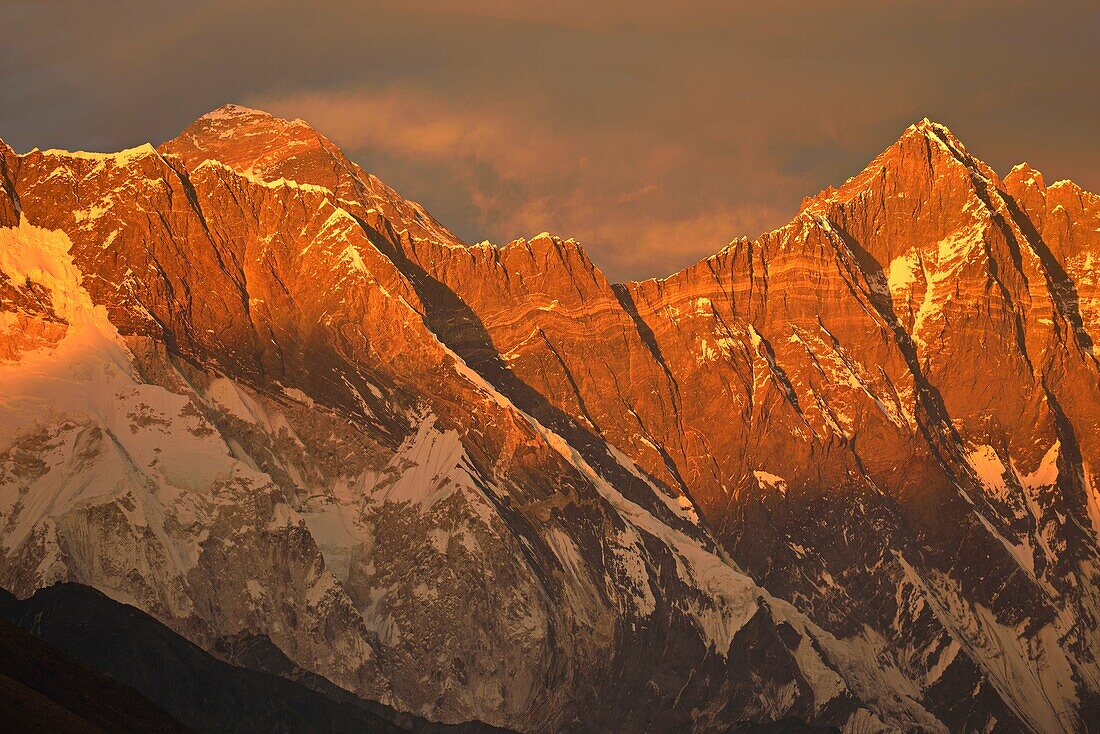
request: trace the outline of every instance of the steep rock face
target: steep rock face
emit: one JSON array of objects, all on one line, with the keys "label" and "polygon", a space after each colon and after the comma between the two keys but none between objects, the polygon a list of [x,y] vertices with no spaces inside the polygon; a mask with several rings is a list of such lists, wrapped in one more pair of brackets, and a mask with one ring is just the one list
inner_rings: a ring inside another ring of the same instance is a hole
[{"label": "steep rock face", "polygon": [[[1096,691],[1094,490],[1085,480],[1095,459],[1096,372],[1089,345],[1043,241],[1034,237],[992,171],[971,157],[944,128],[922,122],[844,187],[812,199],[792,224],[753,243],[736,243],[718,256],[666,281],[636,285],[650,327],[672,352],[687,330],[661,310],[700,297],[725,305],[718,317],[744,323],[773,383],[785,395],[787,423],[776,426],[774,417],[750,420],[745,432],[759,449],[739,452],[746,464],[714,482],[744,489],[696,491],[705,516],[727,524],[730,550],[765,586],[793,600],[839,634],[858,633],[867,624],[955,728],[980,728],[990,720],[1053,731],[1081,726],[1073,711]],[[692,341],[700,345],[712,331],[705,321]],[[726,437],[712,428],[708,437],[718,446]],[[758,522],[775,529],[763,543]],[[964,708],[949,700],[966,690]],[[698,429],[721,425],[717,414]],[[799,572],[818,567],[812,581]],[[700,384],[694,375],[679,384]]]},{"label": "steep rock face", "polygon": [[[857,729],[940,727],[897,675],[758,586],[726,555],[688,497],[647,475],[625,454],[534,391],[490,384],[449,345],[455,329],[477,333],[475,312],[414,260],[417,244],[471,254],[414,206],[374,182],[308,127],[231,107],[203,118],[178,141],[111,154],[5,151],[0,263],[3,314],[0,415],[0,583],[21,596],[58,581],[79,581],[140,607],[205,648],[242,633],[264,635],[297,664],[361,695],[448,722],[474,718],[526,731],[689,728],[703,730],[791,715]],[[601,292],[610,288],[588,263],[589,278]]]},{"label": "steep rock face", "polygon": [[[453,727],[425,722],[376,704],[362,701],[330,684],[308,686],[270,674],[232,665],[196,647],[139,610],[117,602],[88,587],[67,583],[43,589],[23,601],[0,593],[0,615],[5,626],[20,630],[44,650],[34,657],[44,659],[49,669],[76,678],[76,684],[60,689],[85,693],[83,704],[96,703],[99,697],[87,694],[79,681],[100,674],[115,686],[132,686],[131,697],[146,696],[146,708],[156,704],[189,727],[186,731],[228,734],[245,731],[282,731],[295,734],[357,734],[363,732],[394,734],[411,731],[438,734],[507,734],[501,730],[476,723]],[[184,726],[145,721],[144,725],[125,727],[115,722],[102,731],[184,731]],[[11,730],[22,732],[28,723],[25,719],[20,727],[17,721]],[[25,674],[36,670],[35,660],[26,666]],[[42,727],[42,731],[77,731]],[[142,709],[132,704],[122,712]]]},{"label": "steep rock face", "polygon": [[[1073,729],[1096,689],[1096,491],[1091,479],[1096,458],[1097,377],[1090,326],[1096,323],[1091,253],[1095,251],[1097,199],[1064,182],[1046,190],[1040,175],[1019,166],[1003,182],[943,127],[924,120],[844,186],[810,199],[792,223],[753,242],[736,241],[716,256],[665,280],[612,286],[575,243],[545,235],[503,246],[456,247],[451,238],[415,235],[416,216],[398,211],[392,258],[418,292],[434,331],[508,397],[585,448],[604,438],[630,456],[673,496],[691,496],[732,553],[764,586],[793,601],[834,631],[891,658],[951,727]],[[280,175],[283,166],[270,160],[261,177]]]},{"label": "steep rock face", "polygon": [[[1097,578],[1097,372],[1094,340],[1100,305],[1092,264],[1100,245],[1100,200],[1065,181],[1046,188],[1040,174],[1021,165],[1002,180],[942,126],[922,121],[844,186],[808,199],[792,223],[662,280],[611,285],[577,243],[545,235],[499,247],[463,244],[424,211],[368,175],[307,124],[232,106],[203,117],[172,142],[108,156],[47,151],[18,156],[2,146],[2,253],[24,253],[4,266],[3,378],[18,386],[4,405],[4,582],[23,594],[54,579],[75,578],[135,601],[203,645],[243,630],[266,634],[295,660],[360,693],[449,720],[473,717],[522,729],[716,727],[741,718],[770,719],[789,712],[852,729],[1070,731],[1086,727],[1100,691]],[[66,266],[34,270],[26,252]]]},{"label": "steep rock face", "polygon": [[[685,420],[709,445],[683,462],[704,515],[719,526],[733,555],[766,587],[794,601],[839,634],[860,634],[864,624],[953,728],[980,728],[992,722],[1056,732],[1080,727],[1096,690],[1095,503],[1096,369],[1085,319],[1063,265],[992,171],[971,157],[945,129],[923,122],[843,188],[812,200],[792,224],[753,243],[736,242],[716,257],[664,281],[628,285],[678,384],[701,389],[683,402],[702,413]],[[724,389],[734,392],[728,404],[712,398]]]},{"label": "steep rock face", "polygon": [[892,658],[951,727],[1075,729],[1096,690],[1096,499],[1097,373],[1091,328],[1096,322],[1091,253],[1095,252],[1097,199],[1064,181],[1048,190],[1035,172],[1019,166],[1003,181],[943,127],[924,120],[844,186],[810,199],[792,223],[753,242],[736,241],[716,256],[664,280],[611,286],[575,243],[544,235],[504,246],[455,247],[451,241],[401,235],[395,260],[420,294],[435,332],[510,398],[583,446],[595,435],[619,447],[674,494],[691,495],[734,556],[766,587],[793,601],[834,630]]}]

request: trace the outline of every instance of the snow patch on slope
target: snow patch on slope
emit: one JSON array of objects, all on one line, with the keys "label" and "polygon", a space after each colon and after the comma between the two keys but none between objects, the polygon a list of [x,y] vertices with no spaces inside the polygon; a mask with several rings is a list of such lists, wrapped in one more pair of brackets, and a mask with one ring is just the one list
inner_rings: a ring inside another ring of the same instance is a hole
[{"label": "snow patch on slope", "polygon": [[783,478],[765,471],[757,470],[753,472],[754,477],[762,490],[773,490],[778,491],[781,495],[785,495],[787,491],[787,482]]},{"label": "snow patch on slope", "polygon": [[[27,477],[9,476],[0,484],[0,517],[6,525],[3,546],[11,552],[37,533],[57,533],[58,523],[84,522],[80,514],[96,506],[123,514],[128,528],[144,528],[167,557],[156,561],[135,552],[135,560],[143,577],[167,579],[161,588],[179,587],[200,554],[204,534],[168,533],[165,526],[192,527],[207,514],[213,487],[226,483],[264,485],[268,478],[232,458],[212,427],[194,410],[189,397],[138,381],[130,354],[102,306],[93,304],[70,254],[71,244],[64,233],[35,227],[23,220],[17,228],[0,229],[0,269],[17,283],[31,281],[48,292],[54,311],[69,323],[65,336],[52,348],[24,354],[16,363],[0,365],[0,455],[17,443],[36,447],[46,465],[41,473]],[[61,555],[56,551],[43,561],[43,578],[63,572]],[[93,580],[102,589],[124,596],[126,579],[114,579],[109,577]],[[190,602],[182,596],[167,601],[175,614],[189,615]]]},{"label": "snow patch on slope", "polygon": [[83,151],[70,151],[59,149],[49,149],[40,151],[43,156],[94,161],[100,166],[110,163],[120,168],[128,165],[137,160],[151,156],[160,157],[155,148],[148,142],[135,147],[112,153],[89,152]]},{"label": "snow patch on slope", "polygon": [[82,284],[84,276],[75,265],[70,252],[72,243],[64,232],[35,227],[22,214],[18,226],[11,228],[0,228],[0,270],[17,288],[28,282],[37,283],[49,292],[53,311],[75,327],[89,327],[110,336],[117,333],[107,318],[104,306],[95,306]]}]

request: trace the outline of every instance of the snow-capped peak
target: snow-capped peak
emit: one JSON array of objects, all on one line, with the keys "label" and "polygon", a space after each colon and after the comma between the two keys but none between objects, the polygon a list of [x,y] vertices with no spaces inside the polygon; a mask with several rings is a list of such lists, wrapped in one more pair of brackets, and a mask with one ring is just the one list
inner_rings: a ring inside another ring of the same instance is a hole
[{"label": "snow-capped peak", "polygon": [[238,120],[244,117],[274,117],[271,114],[265,111],[233,103],[227,103],[202,115],[199,119],[209,121]]}]

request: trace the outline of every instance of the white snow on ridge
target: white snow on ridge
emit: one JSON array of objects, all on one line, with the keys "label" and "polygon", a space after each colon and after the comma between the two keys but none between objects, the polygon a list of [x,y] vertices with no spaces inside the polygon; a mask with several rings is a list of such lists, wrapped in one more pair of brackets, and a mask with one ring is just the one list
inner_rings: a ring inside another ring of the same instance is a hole
[{"label": "white snow on ridge", "polygon": [[[1055,440],[1034,471],[1024,476],[1009,457],[1007,464],[992,446],[980,445],[968,450],[967,460],[976,477],[988,493],[998,501],[1010,507],[1015,520],[1027,518],[1032,527],[1041,528],[1045,515],[1036,493],[1039,489],[1054,485],[1059,477],[1057,463],[1061,443]],[[1000,541],[1026,573],[1054,594],[1045,579],[1036,577],[1035,569],[1037,552],[1053,559],[1057,556],[1040,534],[1021,534],[1015,542],[1004,536],[979,510],[976,515],[991,536]]]},{"label": "white snow on ridge", "polygon": [[396,480],[382,482],[367,490],[376,494],[380,500],[388,502],[410,502],[427,509],[453,492],[462,488],[473,489],[474,485],[464,464],[465,450],[457,431],[437,429],[435,416],[428,415],[421,420],[415,434],[406,439],[383,474],[395,474]]},{"label": "white snow on ridge", "polygon": [[0,271],[18,286],[30,280],[46,288],[50,294],[53,311],[75,327],[89,327],[103,331],[105,335],[112,336],[117,333],[107,319],[105,307],[94,305],[82,284],[83,276],[73,262],[70,252],[72,243],[63,232],[34,227],[21,214],[19,226],[0,229]]},{"label": "white snow on ridge", "polygon": [[[257,487],[268,483],[267,477],[230,456],[224,443],[193,407],[188,397],[137,380],[130,355],[102,306],[94,305],[69,254],[71,244],[63,232],[40,229],[22,221],[17,228],[0,229],[0,269],[19,283],[29,279],[48,290],[54,310],[69,323],[64,337],[51,348],[22,354],[16,363],[0,365],[0,455],[16,442],[29,442],[48,459],[45,474],[0,483],[0,510],[8,526],[3,547],[13,550],[37,532],[56,532],[57,522],[96,506],[124,513],[130,528],[147,528],[167,557],[157,563],[141,553],[133,557],[144,577],[164,580],[163,588],[181,588],[182,580],[198,560],[203,534],[167,533],[166,524],[188,528],[210,512],[214,488],[227,483]],[[56,555],[43,561],[42,578],[64,577],[62,556]],[[97,578],[95,585],[124,597],[125,579]],[[180,617],[190,614],[189,600],[183,596],[165,600]]]},{"label": "white snow on ridge", "polygon": [[321,194],[335,199],[335,194],[329,189],[320,185],[304,183],[289,179],[283,178],[268,180],[262,178],[249,171],[241,171],[225,164],[215,159],[206,159],[192,170],[193,175],[207,168],[217,168],[228,172],[233,175],[256,185],[271,189],[287,188]]},{"label": "white snow on ridge", "polygon": [[894,258],[890,263],[887,283],[890,294],[897,294],[911,288],[916,279],[916,271],[920,268],[919,256],[914,249],[905,254]]},{"label": "white snow on ridge", "polygon": [[1036,469],[1030,473],[1020,477],[1021,484],[1028,488],[1037,488],[1056,484],[1059,476],[1058,461],[1061,449],[1060,442],[1056,440],[1047,451]]},{"label": "white snow on ridge", "polygon": [[968,452],[967,457],[968,462],[983,485],[994,494],[1002,498],[1007,490],[1007,483],[1005,477],[1007,470],[994,448],[987,445],[981,445],[974,448]]},{"label": "white snow on ridge", "polygon": [[44,156],[96,161],[101,164],[110,162],[120,168],[146,157],[152,156],[159,157],[159,153],[149,142],[144,144],[117,152],[109,153],[78,151],[70,151],[59,149],[50,149],[38,151]]},{"label": "white snow on ridge", "polygon": [[[924,333],[929,323],[941,315],[945,303],[950,300],[959,271],[978,254],[982,252],[987,224],[984,220],[976,219],[973,223],[956,231],[937,243],[931,257],[911,252],[920,268],[924,285],[923,299],[913,321],[912,330],[913,341],[922,349],[927,347]],[[902,268],[912,265],[910,260],[898,264],[897,282],[900,289],[911,288],[916,278],[916,266],[910,266],[910,276],[902,275]],[[895,278],[894,261],[891,265],[891,278]]]},{"label": "white snow on ridge", "polygon": [[[676,553],[679,572],[684,581],[704,591],[711,599],[713,606],[696,606],[692,604],[685,610],[695,618],[700,629],[720,654],[727,654],[734,635],[757,612],[756,599],[763,591],[723,559],[679,531],[669,527],[640,506],[626,498],[589,464],[577,450],[563,438],[520,409],[464,362],[461,357],[440,343],[453,359],[457,371],[483,390],[489,399],[519,415],[558,453],[583,474],[629,525],[659,539]],[[642,591],[636,600],[639,611],[647,609],[651,592]]]},{"label": "white snow on ridge", "polygon": [[788,487],[786,480],[778,476],[762,470],[754,470],[753,474],[761,489],[778,491],[781,495],[785,495],[787,491]]}]

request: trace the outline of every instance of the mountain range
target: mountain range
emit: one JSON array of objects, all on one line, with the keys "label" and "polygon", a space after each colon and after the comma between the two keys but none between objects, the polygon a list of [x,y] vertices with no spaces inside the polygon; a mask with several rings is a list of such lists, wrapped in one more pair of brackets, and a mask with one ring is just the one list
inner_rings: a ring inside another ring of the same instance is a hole
[{"label": "mountain range", "polygon": [[790,223],[662,279],[612,284],[576,242],[545,234],[504,244],[470,244],[357,165],[309,124],[230,104],[201,117],[171,141],[109,154],[0,148],[0,582],[20,599],[60,582],[78,582],[143,611],[201,649],[231,661],[236,639],[262,639],[290,664],[361,698],[448,725],[474,721],[518,731],[718,731],[791,720],[848,731],[1100,732],[1100,366],[1100,197],[1021,165],[1001,177],[940,124],[919,121],[855,177],[806,199]]}]

